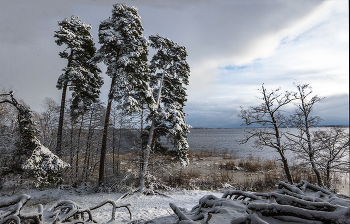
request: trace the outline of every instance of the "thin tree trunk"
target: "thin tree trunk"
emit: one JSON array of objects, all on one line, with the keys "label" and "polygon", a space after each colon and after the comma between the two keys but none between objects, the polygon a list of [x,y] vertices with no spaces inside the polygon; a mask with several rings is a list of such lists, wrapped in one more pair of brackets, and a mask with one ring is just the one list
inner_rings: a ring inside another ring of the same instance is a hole
[{"label": "thin tree trunk", "polygon": [[112,143],[114,144],[112,144],[113,156],[112,154],[113,160],[113,174],[115,174],[115,116],[114,118],[114,124],[113,131],[112,135],[113,135]]},{"label": "thin tree trunk", "polygon": [[284,155],[282,156],[281,154],[282,161],[284,168],[284,169],[288,182],[290,182],[290,184],[294,184],[293,183],[292,175],[291,175],[289,167],[288,162]]},{"label": "thin tree trunk", "polygon": [[[92,155],[91,148],[91,140],[90,141],[88,146],[87,150],[88,148],[88,155],[87,157],[88,161],[87,159],[86,170],[86,175],[85,180],[87,183],[88,179],[88,178],[90,174],[90,160],[93,160],[93,158],[91,158],[91,153]],[[92,129],[91,134],[91,135],[90,139],[93,139],[92,138],[94,133],[94,129]]]},{"label": "thin tree trunk", "polygon": [[71,122],[71,127],[70,142],[70,161],[72,171],[73,169],[73,156],[74,158],[73,149],[73,138],[74,124],[72,120]]},{"label": "thin tree trunk", "polygon": [[144,155],[143,140],[143,115],[144,109],[142,104],[141,118],[140,133],[141,139],[140,137],[141,141],[141,148],[140,163],[140,174],[142,171],[143,165]]},{"label": "thin tree trunk", "polygon": [[78,137],[77,145],[76,158],[76,181],[78,181],[79,165],[79,161],[80,145],[80,141],[82,129],[83,124],[84,120],[84,115],[82,115],[82,118],[79,130]]},{"label": "thin tree trunk", "polygon": [[283,148],[282,147],[279,129],[277,122],[274,115],[275,111],[272,111],[269,105],[269,101],[266,97],[266,94],[264,86],[263,89],[263,93],[265,104],[267,107],[274,127],[275,135],[277,143],[277,150],[279,153],[281,157],[283,163],[284,169],[287,179],[290,184],[293,184],[293,180],[289,169],[288,162],[284,154]]},{"label": "thin tree trunk", "polygon": [[122,130],[122,116],[124,115],[121,115],[120,120],[121,118],[120,122],[119,133],[118,145],[117,152],[117,172],[119,176],[120,168],[120,152],[121,146]]},{"label": "thin tree trunk", "polygon": [[[66,95],[68,83],[66,82],[63,87],[62,90],[62,94],[60,112],[59,123],[57,137],[56,154],[60,157],[62,157],[62,146],[63,126],[65,107]],[[68,62],[67,67],[70,67],[71,65],[72,60],[73,56],[73,50],[71,50],[70,55],[68,59]]]},{"label": "thin tree trunk", "polygon": [[308,117],[309,113],[308,112],[306,107],[305,109],[305,104],[304,99],[305,98],[301,97],[302,105],[302,110],[304,114],[305,130],[306,135],[307,139],[307,143],[309,155],[310,162],[312,166],[312,168],[316,175],[318,183],[318,185],[322,187],[324,186],[321,175],[314,161],[314,153],[311,141],[310,126],[309,118]]},{"label": "thin tree trunk", "polygon": [[330,162],[327,162],[326,169],[326,185],[329,189],[331,186],[331,181],[330,174],[331,166]]},{"label": "thin tree trunk", "polygon": [[93,111],[91,111],[91,113],[89,123],[87,139],[86,144],[86,148],[84,161],[82,175],[82,179],[83,181],[85,175],[85,182],[86,180],[86,175],[88,167],[88,163],[87,165],[88,159],[90,148],[90,142],[91,136],[90,138],[91,132],[92,123],[93,115]]}]

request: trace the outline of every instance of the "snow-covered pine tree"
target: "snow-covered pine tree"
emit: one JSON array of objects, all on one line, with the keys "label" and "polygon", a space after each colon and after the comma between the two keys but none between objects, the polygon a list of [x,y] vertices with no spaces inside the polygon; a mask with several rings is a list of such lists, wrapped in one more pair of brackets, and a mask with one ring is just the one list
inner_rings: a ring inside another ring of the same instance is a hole
[{"label": "snow-covered pine tree", "polygon": [[112,79],[108,98],[108,102],[105,120],[104,131],[101,151],[99,179],[99,185],[103,185],[104,181],[104,167],[106,152],[107,135],[108,131],[110,114],[112,102],[114,100],[118,101],[128,113],[136,111],[140,111],[143,103],[154,105],[152,91],[148,84],[149,80],[149,71],[147,63],[147,58],[148,52],[147,47],[148,43],[146,39],[143,35],[143,28],[141,23],[141,19],[139,15],[136,7],[130,7],[125,4],[114,4],[112,11],[112,16],[106,20],[102,21],[99,27],[99,42],[101,46],[95,58],[97,62],[103,61],[107,66],[107,73]]},{"label": "snow-covered pine tree", "polygon": [[59,124],[57,138],[57,144],[56,151],[58,155],[62,154],[61,150],[62,140],[63,119],[64,115],[66,94],[68,86],[72,87],[72,99],[71,109],[73,117],[79,115],[81,108],[85,108],[85,109],[99,97],[100,89],[103,84],[103,80],[99,75],[100,71],[95,61],[91,60],[95,55],[96,51],[94,44],[94,40],[90,32],[91,26],[84,23],[76,17],[73,16],[69,19],[65,19],[58,22],[60,29],[59,31],[55,31],[54,37],[56,38],[55,42],[60,46],[64,44],[66,45],[65,50],[59,53],[60,57],[68,60],[67,66],[63,70],[64,73],[59,77],[56,87],[62,90],[62,95],[60,113]]},{"label": "snow-covered pine tree", "polygon": [[143,169],[141,174],[140,187],[139,191],[143,192],[145,178],[147,170],[148,161],[152,143],[156,129],[162,129],[160,133],[172,139],[176,149],[177,157],[182,165],[188,165],[187,150],[188,150],[187,135],[191,126],[185,123],[185,117],[186,115],[183,110],[186,100],[186,90],[185,86],[189,84],[190,68],[186,60],[187,54],[185,47],[179,45],[167,38],[162,37],[158,34],[155,36],[150,36],[149,39],[152,47],[157,50],[150,63],[151,75],[151,85],[154,89],[154,98],[157,99],[156,104],[156,109],[149,115],[152,122],[150,127],[148,140],[146,148]]}]

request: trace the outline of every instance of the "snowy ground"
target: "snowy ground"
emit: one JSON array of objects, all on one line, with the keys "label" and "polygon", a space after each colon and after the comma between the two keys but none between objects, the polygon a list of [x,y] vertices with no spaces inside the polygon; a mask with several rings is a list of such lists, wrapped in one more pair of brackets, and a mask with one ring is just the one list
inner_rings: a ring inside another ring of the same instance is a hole
[{"label": "snowy ground", "polygon": [[[99,193],[89,194],[82,190],[64,189],[53,189],[41,191],[35,190],[28,190],[20,193],[32,196],[20,212],[22,216],[30,213],[34,215],[37,205],[42,204],[43,208],[44,220],[48,218],[47,214],[51,214],[49,209],[56,202],[60,200],[70,200],[84,208],[91,208],[107,200],[115,201],[117,205],[130,204],[132,216],[131,221],[127,208],[121,208],[117,209],[115,220],[108,223],[145,223],[145,221],[152,220],[151,224],[165,224],[178,223],[178,219],[187,221],[180,221],[187,224],[204,223],[218,224],[233,223],[265,223],[275,224],[286,223],[337,223],[350,224],[350,197],[342,195],[336,195],[326,190],[303,181],[300,185],[291,185],[280,182],[277,189],[268,193],[256,193],[231,190],[220,192],[178,190],[165,193],[167,196],[156,195],[152,196],[139,195],[137,194],[121,199],[122,194],[112,193]],[[111,206],[105,206],[92,212],[93,219],[100,223],[107,223],[111,218]],[[17,195],[11,197],[2,195],[0,202],[1,209],[6,201],[14,201]],[[0,224],[2,216],[7,214],[6,210],[0,210]],[[198,223],[191,220],[198,220]]]},{"label": "snowy ground", "polygon": [[[118,193],[103,193],[89,194],[81,193],[79,194],[72,190],[51,190],[39,191],[35,190],[25,191],[21,192],[31,196],[31,198],[23,208],[23,212],[31,212],[36,209],[37,204],[43,204],[44,210],[50,207],[55,201],[62,200],[70,200],[84,207],[88,207],[90,208],[106,200],[112,200],[120,204],[131,204],[130,208],[132,215],[132,221],[139,220],[147,221],[158,217],[174,215],[174,213],[168,203],[172,203],[179,207],[191,210],[194,206],[198,204],[200,198],[206,195],[212,194],[220,198],[224,193],[204,191],[194,191],[182,190],[166,193],[167,197],[157,195],[155,196],[134,195],[126,198],[118,200],[122,195]],[[93,217],[100,223],[106,223],[111,217],[111,206],[107,205],[92,212]],[[127,209],[123,208],[118,208],[116,215],[116,219],[113,223],[127,223],[131,221]],[[0,201],[4,199],[5,200],[9,197],[2,196]]]}]

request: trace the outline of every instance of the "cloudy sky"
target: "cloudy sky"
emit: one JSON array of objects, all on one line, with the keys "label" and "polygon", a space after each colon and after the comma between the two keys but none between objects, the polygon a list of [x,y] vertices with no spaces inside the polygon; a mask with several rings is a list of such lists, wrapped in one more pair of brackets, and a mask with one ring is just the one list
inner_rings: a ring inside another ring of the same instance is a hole
[{"label": "cloudy sky", "polygon": [[[349,124],[349,6],[347,0],[320,1],[315,0],[151,0],[124,0],[125,4],[136,6],[142,19],[145,37],[159,33],[186,47],[189,55],[188,62],[191,68],[190,84],[188,88],[188,101],[184,111],[190,114],[185,121],[195,127],[238,127],[242,122],[237,116],[241,107],[247,107],[261,104],[257,98],[262,84],[268,89],[295,90],[293,83],[309,83],[313,88],[314,93],[326,98],[315,107],[314,115],[320,115],[324,120],[322,124]],[[0,89],[13,89],[17,97],[23,99],[33,110],[40,111],[44,97],[52,97],[59,103],[61,91],[55,88],[57,79],[67,63],[57,54],[64,49],[54,43],[54,31],[58,30],[57,22],[73,15],[92,25],[92,33],[97,43],[98,24],[111,15],[112,6],[117,1],[103,0],[0,0]],[[101,95],[102,100],[106,100],[110,79],[102,73],[105,82]],[[101,68],[105,71],[105,67],[101,64]]]}]

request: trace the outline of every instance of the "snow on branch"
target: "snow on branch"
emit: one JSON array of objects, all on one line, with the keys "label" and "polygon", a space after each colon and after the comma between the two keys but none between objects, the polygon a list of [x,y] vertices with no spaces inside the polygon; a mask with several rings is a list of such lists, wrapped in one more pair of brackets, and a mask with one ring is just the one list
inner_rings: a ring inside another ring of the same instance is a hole
[{"label": "snow on branch", "polygon": [[8,103],[14,106],[18,112],[18,120],[20,132],[20,141],[17,145],[17,148],[13,156],[16,162],[14,163],[12,168],[13,172],[27,172],[36,179],[36,186],[52,184],[57,184],[61,182],[61,171],[70,165],[63,161],[57,156],[52,153],[49,149],[43,146],[37,138],[37,129],[33,119],[32,111],[26,106],[18,102],[14,97],[12,91],[6,94],[0,94],[1,99],[0,103]]}]

